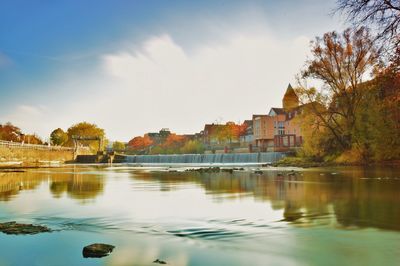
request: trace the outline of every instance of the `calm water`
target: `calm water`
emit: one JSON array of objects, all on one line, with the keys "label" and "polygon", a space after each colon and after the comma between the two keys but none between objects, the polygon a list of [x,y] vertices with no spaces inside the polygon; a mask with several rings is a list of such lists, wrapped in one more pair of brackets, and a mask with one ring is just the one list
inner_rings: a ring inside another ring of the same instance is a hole
[{"label": "calm water", "polygon": [[[157,265],[152,263],[156,259],[164,260],[170,265],[400,265],[400,169],[332,169],[303,171],[294,176],[280,175],[281,171],[265,171],[263,175],[257,175],[249,171],[236,171],[232,173],[202,174],[195,172],[171,172],[164,169],[151,169],[120,167],[85,167],[72,166],[64,168],[31,170],[24,173],[0,173],[0,222],[15,221],[47,225],[57,231],[30,236],[11,236],[0,233],[0,265]],[[100,259],[84,259],[81,252],[84,246],[96,242],[112,244],[117,247],[110,256]]]}]

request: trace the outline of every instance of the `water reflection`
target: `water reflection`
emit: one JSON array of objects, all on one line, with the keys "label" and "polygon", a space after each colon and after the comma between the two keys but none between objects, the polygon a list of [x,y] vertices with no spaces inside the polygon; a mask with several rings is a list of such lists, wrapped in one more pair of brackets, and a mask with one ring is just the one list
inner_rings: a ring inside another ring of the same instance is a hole
[{"label": "water reflection", "polygon": [[[167,169],[139,169],[127,167],[74,167],[65,168],[29,170],[24,173],[0,173],[0,221],[14,220],[46,225],[55,230],[52,234],[17,237],[1,237],[0,265],[151,265],[156,258],[165,260],[171,265],[289,265],[327,265],[326,261],[334,261],[334,265],[396,265],[399,252],[400,232],[400,169],[367,169],[353,168],[304,171],[300,172],[266,171],[260,176],[252,171],[237,171],[230,173],[171,172]],[[86,260],[82,258],[82,247],[95,242],[108,243],[117,247],[111,256],[98,260]]]},{"label": "water reflection", "polygon": [[86,199],[92,199],[98,196],[103,192],[104,186],[103,176],[99,175],[88,175],[82,173],[82,169],[71,168],[70,171],[55,169],[48,171],[11,172],[0,173],[0,201],[9,201],[16,197],[22,191],[33,190],[37,189],[43,183],[48,184],[51,192],[54,198],[59,198],[66,194],[70,198],[76,199],[83,203],[84,203]]},{"label": "water reflection", "polygon": [[394,230],[400,230],[400,195],[399,191],[400,187],[399,169],[370,169],[354,168],[352,169],[341,169],[338,174],[335,169],[330,171],[320,170],[299,172],[294,175],[289,172],[282,174],[276,171],[266,172],[262,175],[258,175],[246,172],[224,173],[170,172],[163,171],[155,172],[142,172],[132,177],[136,179],[158,181],[163,191],[177,189],[176,184],[187,182],[198,184],[217,201],[223,201],[252,196],[257,201],[264,201],[269,202],[274,210],[283,210],[282,220],[300,226],[311,226],[332,224],[347,227],[355,226],[360,227],[371,227]]},{"label": "water reflection", "polygon": [[281,220],[297,226],[319,226],[324,225],[348,227],[370,227],[394,230],[400,230],[400,192],[400,169],[391,169],[373,168],[369,169],[357,168],[306,171],[293,173],[289,172],[265,171],[261,176],[248,171],[236,171],[232,174],[227,172],[216,173],[149,171],[125,168],[116,168],[111,171],[100,168],[83,168],[73,167],[69,168],[10,173],[0,173],[0,201],[12,201],[21,191],[36,190],[42,185],[48,186],[52,196],[57,200],[65,195],[69,198],[76,199],[80,203],[88,203],[87,200],[101,196],[107,183],[107,177],[123,174],[135,181],[147,181],[143,188],[139,186],[139,190],[146,191],[154,191],[154,184],[158,184],[160,193],[185,189],[180,186],[187,184],[199,186],[214,202],[220,203],[250,197],[257,201],[269,203],[273,210],[283,210]]}]

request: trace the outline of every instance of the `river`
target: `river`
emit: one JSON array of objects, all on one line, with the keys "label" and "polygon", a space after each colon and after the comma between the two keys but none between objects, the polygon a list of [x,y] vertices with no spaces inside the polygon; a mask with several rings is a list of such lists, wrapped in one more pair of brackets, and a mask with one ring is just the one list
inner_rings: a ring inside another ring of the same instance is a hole
[{"label": "river", "polygon": [[[13,221],[46,225],[55,231],[48,233],[19,236],[0,234],[0,265],[52,265],[158,265],[153,263],[156,259],[164,261],[169,265],[400,265],[400,169],[390,168],[334,168],[297,170],[293,172],[288,169],[263,168],[263,173],[256,174],[252,168],[231,172],[209,173],[193,172],[180,168],[113,166],[76,166],[72,165],[59,168],[35,169],[12,173],[0,173],[0,222]],[[111,244],[117,247],[109,256],[100,259],[82,258],[82,247],[95,242]]]}]

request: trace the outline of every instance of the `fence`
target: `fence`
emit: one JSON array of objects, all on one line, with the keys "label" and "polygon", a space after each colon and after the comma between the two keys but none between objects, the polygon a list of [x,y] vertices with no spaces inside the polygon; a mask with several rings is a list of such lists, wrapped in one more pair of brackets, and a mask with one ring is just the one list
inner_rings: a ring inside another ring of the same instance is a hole
[{"label": "fence", "polygon": [[21,149],[39,150],[58,151],[72,151],[75,149],[70,147],[52,146],[47,145],[31,144],[23,143],[7,141],[0,140],[0,147],[13,147]]}]

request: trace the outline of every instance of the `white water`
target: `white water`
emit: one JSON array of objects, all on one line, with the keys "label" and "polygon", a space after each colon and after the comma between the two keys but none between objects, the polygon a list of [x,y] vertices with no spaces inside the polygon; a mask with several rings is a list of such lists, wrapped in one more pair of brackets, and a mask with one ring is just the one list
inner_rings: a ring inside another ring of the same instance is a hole
[{"label": "white water", "polygon": [[162,155],[127,155],[125,163],[150,164],[160,164],[164,165],[169,164],[179,164],[202,165],[225,165],[229,164],[234,165],[259,164],[267,164],[274,163],[286,155],[284,153],[276,152],[267,152],[263,153],[249,153],[227,154],[184,154]]}]

